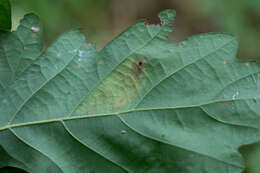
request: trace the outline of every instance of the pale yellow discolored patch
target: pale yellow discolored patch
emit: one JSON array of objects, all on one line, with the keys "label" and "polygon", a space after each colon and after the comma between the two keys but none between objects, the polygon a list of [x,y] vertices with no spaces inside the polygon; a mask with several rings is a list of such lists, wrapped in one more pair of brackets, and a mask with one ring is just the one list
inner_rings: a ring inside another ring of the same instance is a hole
[{"label": "pale yellow discolored patch", "polygon": [[144,58],[140,58],[136,59],[130,58],[126,60],[115,69],[101,82],[99,86],[89,93],[84,100],[75,111],[76,114],[86,114],[90,112],[94,114],[101,113],[108,113],[115,112],[126,109],[135,101],[133,100],[140,98],[140,94],[146,85],[148,80],[145,74],[146,68],[146,62]]}]

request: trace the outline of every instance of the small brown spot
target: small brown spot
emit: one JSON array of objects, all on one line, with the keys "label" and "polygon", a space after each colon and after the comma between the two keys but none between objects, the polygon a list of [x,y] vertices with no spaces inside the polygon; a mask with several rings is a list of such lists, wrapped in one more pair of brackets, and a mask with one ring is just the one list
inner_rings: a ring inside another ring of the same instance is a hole
[{"label": "small brown spot", "polygon": [[89,111],[88,114],[92,114],[94,112]]},{"label": "small brown spot", "polygon": [[33,110],[34,114],[38,114],[38,110],[36,109]]},{"label": "small brown spot", "polygon": [[30,29],[31,31],[35,33],[40,31],[40,29],[41,28],[32,26]]},{"label": "small brown spot", "polygon": [[253,98],[253,102],[256,103],[256,98]]},{"label": "small brown spot", "polygon": [[82,65],[81,64],[77,64],[77,67],[80,68],[81,68]]},{"label": "small brown spot", "polygon": [[27,50],[28,49],[25,45],[23,48],[23,50]]},{"label": "small brown spot", "polygon": [[99,62],[98,60],[98,64],[103,64],[103,61],[100,60]]},{"label": "small brown spot", "polygon": [[144,58],[140,59],[139,59],[134,62],[133,62],[132,66],[132,70],[135,76],[137,77],[141,76],[139,75],[142,74],[144,67],[145,69],[146,63],[146,62]]},{"label": "small brown spot", "polygon": [[223,62],[224,65],[228,63],[227,62],[225,59]]},{"label": "small brown spot", "polygon": [[248,67],[250,66],[250,63],[248,62],[244,64]]}]

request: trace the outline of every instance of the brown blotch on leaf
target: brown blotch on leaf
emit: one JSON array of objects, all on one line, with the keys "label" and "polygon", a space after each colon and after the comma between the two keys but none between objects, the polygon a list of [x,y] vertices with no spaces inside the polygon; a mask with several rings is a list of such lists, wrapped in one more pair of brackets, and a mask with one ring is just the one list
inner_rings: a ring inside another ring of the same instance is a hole
[{"label": "brown blotch on leaf", "polygon": [[100,60],[99,62],[98,60],[98,64],[103,64],[103,61]]},{"label": "brown blotch on leaf", "polygon": [[253,102],[256,103],[256,98],[253,98]]},{"label": "brown blotch on leaf", "polygon": [[23,50],[27,50],[28,49],[25,45],[23,48]]},{"label": "brown blotch on leaf", "polygon": [[143,72],[144,69],[146,65],[146,62],[144,58],[139,59],[135,60],[132,64],[132,71],[134,75],[138,78],[139,78],[139,77]]},{"label": "brown blotch on leaf", "polygon": [[224,65],[228,63],[227,62],[225,59],[223,62]]},{"label": "brown blotch on leaf", "polygon": [[83,66],[81,64],[77,64],[77,67],[80,68]]}]

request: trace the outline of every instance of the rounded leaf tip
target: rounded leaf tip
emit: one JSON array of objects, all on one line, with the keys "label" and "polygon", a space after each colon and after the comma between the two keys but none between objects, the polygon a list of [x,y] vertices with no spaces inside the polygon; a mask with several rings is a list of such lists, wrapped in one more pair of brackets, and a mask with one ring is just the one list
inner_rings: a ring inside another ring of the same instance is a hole
[{"label": "rounded leaf tip", "polygon": [[176,15],[176,12],[174,10],[168,9],[169,10],[165,10],[159,13],[159,18],[161,19],[162,25],[167,25],[171,23],[173,23],[174,19]]}]

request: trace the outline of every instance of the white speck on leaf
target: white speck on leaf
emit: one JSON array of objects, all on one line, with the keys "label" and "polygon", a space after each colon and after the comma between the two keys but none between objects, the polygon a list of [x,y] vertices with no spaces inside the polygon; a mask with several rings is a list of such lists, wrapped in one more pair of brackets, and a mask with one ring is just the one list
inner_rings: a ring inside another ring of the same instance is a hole
[{"label": "white speck on leaf", "polygon": [[235,100],[239,94],[238,90],[232,97],[232,100]]},{"label": "white speck on leaf", "polygon": [[126,134],[127,132],[125,130],[121,130],[121,134]]},{"label": "white speck on leaf", "polygon": [[40,29],[41,28],[32,26],[31,29],[31,31],[35,33],[40,31]]},{"label": "white speck on leaf", "polygon": [[82,57],[84,53],[84,51],[80,50],[78,50],[78,56]]}]

